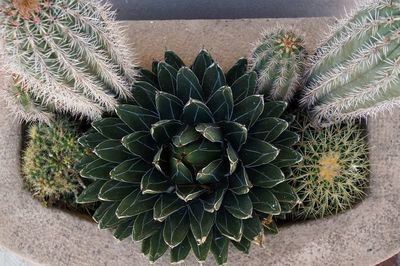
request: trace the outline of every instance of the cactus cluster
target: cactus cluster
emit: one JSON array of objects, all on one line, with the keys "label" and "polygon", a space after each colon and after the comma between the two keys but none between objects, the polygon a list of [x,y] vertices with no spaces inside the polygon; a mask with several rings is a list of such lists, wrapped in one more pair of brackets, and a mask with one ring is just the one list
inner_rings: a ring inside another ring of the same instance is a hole
[{"label": "cactus cluster", "polygon": [[369,170],[368,151],[365,133],[359,125],[350,123],[341,125],[332,125],[328,127],[320,128],[313,128],[310,123],[306,118],[299,118],[304,121],[295,127],[294,131],[300,135],[300,140],[296,148],[303,156],[304,160],[294,167],[292,180],[292,184],[299,196],[302,203],[295,208],[291,215],[298,219],[321,218],[332,214],[336,214],[350,208],[365,196],[365,189],[368,184]]},{"label": "cactus cluster", "polygon": [[[114,14],[110,9],[110,5],[94,0],[3,0],[0,4],[0,39],[1,57],[6,72],[17,76],[24,89],[23,100],[10,89],[6,92],[8,104],[19,120],[46,122],[47,113],[41,114],[41,110],[51,110],[58,113],[64,112],[74,116],[87,118],[92,120],[99,119],[104,111],[113,111],[117,103],[117,98],[122,99],[130,97],[129,87],[134,79],[135,72],[132,62],[132,58],[121,32],[121,28],[114,20]],[[38,108],[30,108],[39,105]]]},{"label": "cactus cluster", "polygon": [[23,152],[22,165],[22,172],[25,185],[33,195],[37,199],[47,206],[58,205],[75,205],[75,197],[82,189],[79,173],[74,167],[81,159],[85,153],[85,149],[78,144],[78,140],[79,136],[76,123],[63,118],[59,118],[49,125],[43,124],[31,125],[28,131],[29,137],[25,151]]},{"label": "cactus cluster", "polygon": [[119,239],[130,237],[137,241],[142,241],[142,251],[153,263],[171,247],[171,263],[183,261],[191,250],[199,261],[204,261],[211,250],[218,264],[226,264],[229,242],[242,252],[248,252],[252,241],[261,239],[265,228],[272,231],[276,229],[272,216],[290,212],[299,199],[287,180],[291,172],[290,167],[301,160],[301,156],[290,147],[298,141],[298,136],[287,129],[289,124],[281,116],[287,106],[286,102],[264,102],[264,96],[256,94],[256,76],[254,72],[246,73],[247,60],[242,59],[225,74],[207,51],[201,50],[190,69],[185,66],[181,59],[171,51],[165,52],[165,61],[153,63],[153,72],[142,70],[143,80],[133,85],[132,93],[136,103],[119,105],[116,110],[118,117],[111,117],[92,123],[96,131],[80,138],[80,143],[94,151],[95,157],[89,156],[83,160],[84,167],[81,171],[81,176],[94,181],[79,197],[78,203],[101,202],[93,217],[99,223],[99,227],[115,229],[114,236]]},{"label": "cactus cluster", "polygon": [[357,10],[347,18],[343,20],[319,49],[312,61],[308,77],[308,85],[302,99],[302,104],[310,108],[316,122],[320,124],[340,122],[346,120],[353,120],[357,118],[363,118],[400,105],[400,0],[373,0],[362,4]]},{"label": "cactus cluster", "polygon": [[302,38],[292,30],[285,30],[281,29],[270,33],[264,33],[262,38],[256,44],[251,54],[252,70],[257,72],[258,76],[258,82],[259,92],[271,97],[274,100],[279,100],[290,101],[293,97],[300,85],[303,78],[303,74],[305,67],[306,52]]}]

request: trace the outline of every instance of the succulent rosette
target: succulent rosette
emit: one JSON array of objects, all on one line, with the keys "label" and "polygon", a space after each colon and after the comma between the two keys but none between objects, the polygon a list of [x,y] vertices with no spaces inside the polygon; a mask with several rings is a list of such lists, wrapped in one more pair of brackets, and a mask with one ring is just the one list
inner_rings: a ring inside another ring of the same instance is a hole
[{"label": "succulent rosette", "polygon": [[118,239],[129,237],[136,241],[142,241],[142,252],[155,262],[171,247],[171,262],[184,261],[191,249],[198,261],[205,261],[209,252],[213,253],[218,264],[227,262],[229,241],[242,252],[248,252],[252,241],[261,237],[266,229],[274,231],[276,226],[271,216],[290,212],[299,199],[287,180],[291,173],[290,167],[301,160],[301,155],[290,147],[298,141],[298,136],[288,130],[288,122],[281,117],[287,106],[286,102],[264,102],[264,96],[256,94],[256,72],[247,73],[247,59],[241,59],[225,75],[223,71],[206,50],[201,50],[191,68],[185,66],[181,59],[171,51],[165,52],[165,61],[153,63],[153,71],[141,70],[141,81],[136,82],[132,89],[133,103],[119,105],[116,110],[117,117],[109,117],[93,123],[95,131],[81,138],[79,143],[94,150],[94,154],[83,159],[81,175],[94,181],[77,199],[82,203],[102,201],[93,217],[101,229],[115,229],[114,236]]}]

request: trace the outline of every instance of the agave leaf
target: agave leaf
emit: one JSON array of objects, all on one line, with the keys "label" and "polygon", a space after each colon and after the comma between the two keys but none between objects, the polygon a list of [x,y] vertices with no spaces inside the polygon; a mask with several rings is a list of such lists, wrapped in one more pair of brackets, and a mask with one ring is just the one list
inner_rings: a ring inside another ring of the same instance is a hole
[{"label": "agave leaf", "polygon": [[273,142],[274,145],[277,144],[289,147],[289,146],[293,146],[294,144],[298,143],[299,139],[300,139],[299,135],[293,132],[286,130],[281,134],[280,134],[278,138]]},{"label": "agave leaf", "polygon": [[237,170],[229,177],[229,190],[238,195],[247,194],[252,187],[253,186],[251,182],[250,181],[245,168],[243,167],[242,163],[240,163]]},{"label": "agave leaf", "polygon": [[229,239],[221,235],[218,231],[219,230],[214,230],[213,235],[213,237],[211,245],[211,250],[218,265],[221,265],[226,264],[228,256]]},{"label": "agave leaf", "polygon": [[150,237],[150,247],[148,255],[150,262],[154,262],[160,258],[166,251],[168,248],[168,246],[163,239],[163,231],[161,230],[160,229],[157,233]]},{"label": "agave leaf", "polygon": [[234,103],[238,103],[243,100],[247,97],[255,94],[256,90],[256,82],[257,76],[255,72],[251,72],[242,76],[238,79],[231,85],[231,89],[233,94]]},{"label": "agave leaf", "polygon": [[203,202],[197,201],[197,202],[188,206],[189,212],[190,225],[191,231],[195,240],[198,246],[205,243],[210,232],[214,224],[215,218],[215,213],[210,213],[205,211]]},{"label": "agave leaf", "polygon": [[198,79],[194,73],[189,69],[190,68],[184,67],[178,71],[177,78],[177,95],[181,100],[182,102],[186,103],[190,98],[198,100],[203,101],[203,90]]},{"label": "agave leaf", "polygon": [[197,241],[195,239],[192,234],[188,234],[188,237],[189,243],[195,256],[200,263],[204,262],[206,260],[210,249],[213,236],[213,234],[214,233],[210,232],[207,238],[203,244],[202,245],[198,245]]},{"label": "agave leaf", "polygon": [[158,73],[157,73],[159,85],[162,91],[175,95],[176,93],[176,82],[177,70],[173,67],[170,65],[164,62],[159,62],[158,67]]},{"label": "agave leaf", "polygon": [[288,178],[292,176],[293,175],[293,171],[292,171],[291,167],[282,167],[281,170],[286,178]]},{"label": "agave leaf", "polygon": [[241,124],[234,122],[226,121],[221,123],[224,134],[224,136],[230,143],[235,150],[239,150],[243,144],[247,141],[247,138],[248,132],[245,126]]},{"label": "agave leaf", "polygon": [[254,241],[255,238],[261,234],[263,229],[260,219],[256,215],[252,215],[254,216],[248,219],[244,220],[243,221],[244,228],[243,231],[243,237],[250,241]]},{"label": "agave leaf", "polygon": [[110,178],[110,172],[116,165],[115,163],[109,162],[104,160],[97,157],[95,157],[97,158],[93,161],[89,163],[80,171],[80,175],[85,178],[96,180],[100,179],[103,180],[109,180]]},{"label": "agave leaf", "polygon": [[119,202],[113,202],[109,207],[106,212],[105,211],[101,218],[98,222],[98,225],[99,229],[106,229],[113,228],[117,227],[120,221],[116,215],[115,216],[115,212],[118,206]]},{"label": "agave leaf", "polygon": [[113,236],[117,239],[121,241],[127,238],[132,235],[133,225],[135,219],[128,219],[125,221],[120,223],[117,227],[113,234]]},{"label": "agave leaf", "polygon": [[[153,73],[152,72],[145,69],[139,69],[138,74],[139,79],[138,77],[139,82],[141,81],[146,82],[157,88],[158,88],[159,85],[158,84],[157,76]],[[157,63],[158,65],[158,62]]]},{"label": "agave leaf", "polygon": [[191,125],[195,125],[201,123],[213,123],[214,119],[212,113],[208,107],[202,102],[194,99],[190,99],[185,105],[183,109],[183,111],[181,119],[184,123]]},{"label": "agave leaf", "polygon": [[180,184],[191,184],[193,183],[193,179],[191,171],[186,166],[183,162],[175,158],[171,158],[170,162],[171,174],[171,178],[174,183],[179,185]]},{"label": "agave leaf", "polygon": [[220,88],[217,91],[211,95],[207,103],[207,105],[210,109],[213,114],[214,119],[218,122],[227,120],[231,120],[230,119],[232,115],[234,105],[232,92],[230,87],[224,86]]},{"label": "agave leaf", "polygon": [[119,181],[110,180],[105,183],[102,187],[97,197],[103,201],[120,201],[126,197],[128,195],[134,190],[137,188],[135,185],[128,183],[119,182]]},{"label": "agave leaf", "polygon": [[238,219],[231,215],[230,213],[223,209],[222,209],[218,211],[216,221],[216,225],[220,233],[226,237],[237,242],[241,240],[243,233],[243,223],[241,219]]},{"label": "agave leaf", "polygon": [[145,239],[142,242],[141,250],[143,254],[147,256],[149,254],[150,250],[150,242],[151,238],[150,237]]},{"label": "agave leaf", "polygon": [[232,241],[233,245],[239,250],[246,254],[249,254],[249,251],[251,246],[251,242],[248,240],[244,238],[242,238],[240,242],[238,242]]},{"label": "agave leaf", "polygon": [[132,130],[122,121],[118,118],[112,117],[108,117],[110,118],[104,118],[101,120],[93,122],[92,125],[96,130],[104,136],[109,139],[120,139],[126,135],[132,132]]},{"label": "agave leaf", "polygon": [[207,194],[206,196],[202,197],[202,201],[204,202],[204,207],[207,212],[211,212],[211,213],[219,210],[223,200],[223,198],[227,190],[229,185],[228,178],[224,178],[219,182],[218,186],[212,194]]},{"label": "agave leaf", "polygon": [[164,241],[166,242],[169,247],[173,248],[179,245],[186,237],[188,233],[189,229],[189,220],[187,212],[187,209],[182,209],[177,212],[171,215],[166,219],[164,223],[163,234]]},{"label": "agave leaf", "polygon": [[177,132],[182,124],[180,121],[176,120],[161,120],[151,126],[150,133],[154,140],[160,145],[170,142],[172,138]]},{"label": "agave leaf", "polygon": [[153,209],[155,203],[159,195],[150,195],[146,194],[146,195],[141,193],[140,189],[136,189],[122,200],[120,204],[117,209],[116,213],[119,218],[131,217]]},{"label": "agave leaf", "polygon": [[196,198],[197,198],[206,192],[207,192],[207,190],[195,184],[194,185],[188,184],[189,185],[180,184],[182,185],[177,185],[176,189],[176,193],[179,198],[186,202],[190,201]]},{"label": "agave leaf", "polygon": [[155,168],[161,173],[166,176],[170,176],[170,172],[168,159],[171,158],[171,147],[169,144],[165,144],[161,146],[161,147],[155,155],[152,163]]},{"label": "agave leaf", "polygon": [[171,66],[175,68],[177,70],[178,70],[186,65],[184,63],[182,60],[175,52],[168,50],[166,50],[164,56],[166,64],[167,63]]},{"label": "agave leaf", "polygon": [[98,192],[99,194],[101,187],[108,181],[102,180],[98,180],[96,181],[95,181],[86,187],[86,188],[79,196],[76,201],[78,203],[82,204],[86,203],[90,203],[99,201],[98,196]]},{"label": "agave leaf", "polygon": [[198,124],[195,128],[196,131],[198,132],[205,138],[212,142],[218,142],[222,143],[224,139],[223,136],[222,131],[219,127],[214,124],[206,124],[202,123],[204,124]]},{"label": "agave leaf", "polygon": [[245,74],[247,70],[248,62],[246,58],[240,58],[231,69],[227,72],[226,77],[226,78],[228,85],[232,85],[237,79]]},{"label": "agave leaf", "polygon": [[122,142],[123,146],[127,148],[132,154],[142,159],[147,162],[152,162],[154,156],[157,152],[157,145],[148,131],[139,131],[130,134],[122,138]]},{"label": "agave leaf", "polygon": [[119,163],[132,158],[133,157],[126,148],[122,146],[121,142],[117,140],[106,140],[101,143],[95,147],[94,152],[96,155],[102,159],[110,162]]},{"label": "agave leaf", "polygon": [[100,223],[99,222],[104,215],[115,203],[116,202],[101,202],[101,203],[94,213],[93,215],[93,219],[96,223]]},{"label": "agave leaf", "polygon": [[249,195],[253,204],[253,208],[258,211],[264,213],[269,214],[276,215],[280,214],[281,210],[281,208],[278,200],[270,190],[262,188],[256,187],[254,187],[250,190]]},{"label": "agave leaf", "polygon": [[107,140],[101,133],[95,132],[94,133],[90,133],[83,136],[78,139],[78,143],[87,148],[94,149],[97,145],[106,140]]},{"label": "agave leaf", "polygon": [[271,164],[267,164],[256,167],[247,168],[246,170],[248,174],[253,185],[264,188],[270,188],[276,186],[276,185],[285,181],[285,176],[279,167],[276,166]]},{"label": "agave leaf", "polygon": [[204,49],[203,48],[197,56],[192,66],[192,69],[193,71],[196,75],[199,81],[202,81],[204,76],[204,74],[207,68],[212,65],[214,61],[213,60],[209,53]]},{"label": "agave leaf", "polygon": [[110,173],[112,179],[118,181],[130,183],[138,185],[141,183],[142,176],[152,167],[151,165],[139,159],[131,159],[133,160],[128,160],[123,162],[113,169]]},{"label": "agave leaf", "polygon": [[250,138],[249,139],[240,151],[240,157],[243,162],[245,167],[254,167],[269,163],[277,157],[279,153],[279,149],[266,142],[258,139]]},{"label": "agave leaf", "polygon": [[272,102],[267,102],[265,103],[263,112],[261,116],[262,118],[271,117],[280,117],[286,109],[288,104],[286,102],[280,101],[276,101]]},{"label": "agave leaf", "polygon": [[120,105],[116,108],[116,112],[120,119],[132,129],[132,130],[137,131],[146,130],[150,130],[151,125],[155,123],[159,120],[158,114],[142,107],[134,105]]},{"label": "agave leaf", "polygon": [[230,167],[229,172],[229,174],[233,174],[233,171],[234,173],[236,169],[239,161],[238,155],[230,143],[228,141],[227,145],[226,152]]},{"label": "agave leaf", "polygon": [[230,191],[228,191],[225,196],[224,198],[223,205],[224,207],[230,214],[239,219],[247,219],[252,217],[253,209],[252,203],[251,200],[247,194],[244,194],[238,195]]},{"label": "agave leaf", "polygon": [[199,171],[196,176],[196,181],[202,184],[217,183],[229,173],[229,169],[227,169],[227,163],[222,159],[218,159],[213,161]]},{"label": "agave leaf", "polygon": [[194,127],[187,125],[185,127],[181,128],[178,132],[172,139],[173,144],[177,147],[181,147],[191,143],[199,139],[201,135],[196,131]]},{"label": "agave leaf", "polygon": [[166,120],[171,119],[179,119],[182,113],[183,107],[183,102],[177,97],[171,94],[165,92],[159,91],[156,94],[155,102],[156,100],[156,106],[160,119]]},{"label": "agave leaf", "polygon": [[164,192],[168,192],[173,188],[169,179],[162,174],[154,168],[152,168],[144,175],[141,181],[141,190],[143,194],[159,194]]},{"label": "agave leaf", "polygon": [[235,105],[233,110],[232,121],[245,125],[248,129],[251,128],[258,119],[262,113],[264,108],[264,101],[263,96],[259,95],[251,95],[246,98]]},{"label": "agave leaf", "polygon": [[152,70],[152,72],[156,78],[157,84],[158,87],[157,72],[158,74],[158,65],[160,61],[156,60],[153,60],[151,68]]},{"label": "agave leaf", "polygon": [[249,135],[256,138],[269,142],[272,142],[278,138],[280,134],[285,131],[288,127],[288,123],[284,120],[277,118],[268,117],[258,121],[251,129],[249,132]]},{"label": "agave leaf", "polygon": [[171,194],[165,193],[160,195],[158,199],[154,206],[154,209],[153,218],[158,221],[163,221],[170,215],[178,211],[186,206],[186,203],[180,199],[174,194]]},{"label": "agave leaf", "polygon": [[152,111],[156,111],[155,96],[158,89],[151,84],[147,82],[141,81],[137,81],[133,86],[132,90],[132,94],[136,104],[144,108]]},{"label": "agave leaf", "polygon": [[171,249],[171,263],[175,264],[183,262],[185,260],[189,253],[191,248],[189,243],[188,238],[185,238],[183,242],[182,242],[177,246]]},{"label": "agave leaf", "polygon": [[298,163],[302,161],[303,158],[302,158],[301,154],[294,150],[286,146],[280,145],[279,144],[275,146],[280,150],[280,151],[278,155],[275,159],[273,163],[275,165],[279,167],[287,167]]},{"label": "agave leaf", "polygon": [[278,228],[275,222],[276,221],[273,221],[267,225],[264,226],[264,233],[266,234],[270,234],[274,235],[278,234]]},{"label": "agave leaf", "polygon": [[202,168],[208,165],[210,161],[215,160],[221,157],[221,144],[217,143],[213,143],[207,140],[203,139],[189,144],[181,148],[177,148],[176,151],[178,156],[181,156],[181,154],[184,154],[183,159],[186,164],[191,166],[197,169]]},{"label": "agave leaf", "polygon": [[[78,171],[82,171],[88,164],[97,160],[98,159],[99,159],[95,154],[91,153],[84,155],[79,161],[75,163],[74,168],[74,169]],[[91,179],[95,179],[93,178],[88,178]],[[85,178],[87,177],[81,176]]]},{"label": "agave leaf", "polygon": [[153,219],[153,211],[148,211],[138,215],[135,219],[131,233],[132,235],[132,239],[136,241],[140,241],[150,237],[160,231],[161,227],[162,227],[162,223],[158,222]]},{"label": "agave leaf", "polygon": [[279,202],[283,202],[295,204],[299,202],[299,198],[295,191],[294,190],[290,185],[289,183],[285,182],[284,182],[277,185],[270,189],[270,190],[278,200]]},{"label": "agave leaf", "polygon": [[215,92],[221,87],[226,85],[225,75],[224,75],[223,71],[220,66],[216,63],[212,63],[206,70],[202,81],[202,85],[204,93],[206,97],[207,98],[213,94]]}]

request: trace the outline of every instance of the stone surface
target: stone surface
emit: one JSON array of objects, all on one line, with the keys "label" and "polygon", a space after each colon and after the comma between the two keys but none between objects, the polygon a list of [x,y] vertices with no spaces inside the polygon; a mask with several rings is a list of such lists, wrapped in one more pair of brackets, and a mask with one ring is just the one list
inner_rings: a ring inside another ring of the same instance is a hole
[{"label": "stone surface", "polygon": [[[398,225],[400,214],[400,162],[400,110],[398,109],[392,114],[383,114],[369,120],[369,141],[371,149],[370,157],[372,165],[371,188],[365,201],[346,213],[330,218],[283,227],[278,235],[266,239],[265,248],[253,247],[249,255],[245,255],[231,249],[229,257],[229,265],[363,265],[374,265],[398,253],[400,249],[400,232]],[[36,263],[47,265],[97,265],[150,265],[140,253],[140,245],[129,241],[119,242],[113,238],[111,232],[98,230],[95,224],[55,209],[46,209],[32,199],[29,193],[23,190],[19,163],[21,143],[21,129],[8,115],[1,101],[0,106],[0,214],[0,245]],[[125,22],[128,27],[127,32],[138,52],[137,61],[148,67],[152,58],[161,58],[164,48],[173,49],[190,63],[200,48],[204,47],[210,50],[216,60],[226,68],[230,67],[238,57],[247,55],[250,50],[249,42],[254,42],[262,29],[269,29],[278,23],[284,26],[295,25],[305,33],[307,45],[311,51],[319,38],[318,34],[330,24],[334,23],[333,19],[322,19],[256,20],[212,21],[149,21]],[[155,264],[160,265],[169,265],[169,257],[165,256]],[[196,265],[191,254],[185,265]],[[213,265],[212,255],[204,265]]]}]

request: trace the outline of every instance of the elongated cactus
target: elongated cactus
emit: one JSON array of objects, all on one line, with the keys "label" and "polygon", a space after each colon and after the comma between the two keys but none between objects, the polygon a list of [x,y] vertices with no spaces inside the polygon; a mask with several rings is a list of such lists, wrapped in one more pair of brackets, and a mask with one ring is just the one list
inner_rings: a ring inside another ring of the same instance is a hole
[{"label": "elongated cactus", "polygon": [[257,72],[258,76],[258,84],[260,93],[271,96],[273,100],[281,100],[290,101],[298,88],[303,75],[306,52],[304,46],[302,38],[292,31],[279,30],[272,33],[265,33],[260,41],[256,44],[251,56],[252,62],[252,70]]},{"label": "elongated cactus", "polygon": [[302,100],[303,105],[309,106],[316,121],[320,123],[329,123],[369,116],[400,105],[400,0],[374,0],[359,6],[356,12],[343,20],[319,49],[313,61],[309,75],[307,89]]},{"label": "elongated cactus", "polygon": [[[43,106],[52,105],[57,112],[68,112],[74,115],[94,119],[100,118],[102,111],[113,111],[118,98],[130,97],[129,86],[134,79],[135,71],[131,61],[131,56],[121,34],[121,28],[115,22],[109,5],[105,5],[95,0],[4,0],[0,6],[0,18],[2,22],[0,30],[0,39],[2,58],[6,63],[5,70],[18,76],[28,89],[28,93]],[[26,115],[25,119],[30,121],[30,116]]]}]

